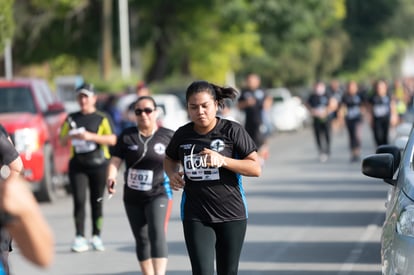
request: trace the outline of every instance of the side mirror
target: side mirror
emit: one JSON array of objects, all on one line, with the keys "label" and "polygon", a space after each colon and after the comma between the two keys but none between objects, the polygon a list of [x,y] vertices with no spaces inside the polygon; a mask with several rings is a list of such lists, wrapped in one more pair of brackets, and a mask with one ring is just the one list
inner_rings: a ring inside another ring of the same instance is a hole
[{"label": "side mirror", "polygon": [[375,154],[365,157],[362,161],[362,173],[365,175],[370,177],[384,179],[387,183],[394,184],[394,182],[392,181],[395,170],[394,169],[394,158],[392,154],[388,153],[378,153],[380,154]]},{"label": "side mirror", "polygon": [[394,172],[398,169],[401,159],[401,152],[400,148],[394,145],[379,145],[376,150],[376,154],[380,154],[385,153],[391,154],[393,156],[394,168]]}]

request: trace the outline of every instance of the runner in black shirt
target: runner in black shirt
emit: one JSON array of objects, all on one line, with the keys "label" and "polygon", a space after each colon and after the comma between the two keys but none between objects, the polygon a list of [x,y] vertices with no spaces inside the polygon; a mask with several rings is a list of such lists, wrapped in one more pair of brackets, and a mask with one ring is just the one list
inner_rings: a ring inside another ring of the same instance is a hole
[{"label": "runner in black shirt", "polygon": [[116,145],[113,149],[110,164],[108,168],[108,175],[107,184],[109,193],[114,193],[117,174],[121,164],[125,159],[126,167],[124,178],[124,203],[129,222],[136,242],[136,254],[143,274],[152,274],[163,275],[166,271],[168,252],[166,238],[166,231],[172,205],[172,194],[167,176],[164,172],[163,163],[166,148],[173,134],[172,130],[157,127],[157,117],[156,104],[153,98],[148,96],[142,96],[134,103],[134,110],[138,127],[134,126],[124,130],[119,137]]},{"label": "runner in black shirt", "polygon": [[391,124],[391,118],[396,116],[396,109],[395,102],[388,93],[388,88],[387,83],[383,80],[378,80],[374,85],[374,93],[369,100],[368,104],[369,108],[369,112],[371,116],[371,125],[374,137],[375,142],[377,146],[388,144],[390,124]]},{"label": "runner in black shirt", "polygon": [[327,93],[325,84],[321,81],[317,81],[311,94],[307,100],[306,105],[312,117],[313,123],[313,130],[318,151],[319,155],[320,162],[326,162],[330,156],[331,150],[331,127],[332,113],[336,110],[338,105],[338,101],[333,97]]},{"label": "runner in black shirt", "polygon": [[268,158],[269,152],[267,141],[272,129],[269,112],[273,102],[272,97],[264,90],[260,88],[261,80],[258,74],[249,74],[246,79],[246,86],[242,91],[240,96],[238,99],[238,107],[245,113],[245,129],[252,138],[258,148],[258,155],[262,158],[262,162]]},{"label": "runner in black shirt", "polygon": [[349,145],[351,153],[351,162],[359,162],[360,158],[361,137],[362,113],[364,102],[363,98],[361,94],[358,90],[358,84],[354,81],[350,81],[347,85],[346,90],[341,100],[341,108],[345,108],[345,120],[348,133],[349,137]]},{"label": "runner in black shirt", "polygon": [[89,248],[89,244],[85,237],[85,210],[87,190],[89,188],[89,202],[91,207],[92,225],[92,236],[90,243],[93,249],[99,251],[104,251],[104,246],[100,236],[103,222],[103,201],[99,200],[104,194],[106,183],[106,172],[110,157],[109,146],[116,144],[116,137],[111,119],[103,112],[97,111],[96,106],[97,95],[92,85],[86,83],[77,89],[77,99],[81,109],[79,112],[71,113],[63,125],[60,134],[60,138],[63,145],[71,140],[71,157],[69,165],[69,177],[72,190],[74,206],[75,236],[71,249],[74,252],[86,252]]},{"label": "runner in black shirt", "polygon": [[217,117],[218,108],[222,105],[225,98],[235,98],[238,92],[232,88],[225,88],[203,81],[196,81],[189,86],[186,93],[187,107],[192,122],[181,127],[177,130],[167,148],[164,164],[167,173],[170,179],[170,185],[174,191],[184,187],[181,204],[182,219],[186,244],[192,266],[193,274],[204,275],[214,275],[214,254],[216,257],[217,275],[228,275],[237,274],[239,259],[244,239],[247,222],[247,210],[241,176],[260,176],[261,169],[256,145],[244,128],[238,123]]}]

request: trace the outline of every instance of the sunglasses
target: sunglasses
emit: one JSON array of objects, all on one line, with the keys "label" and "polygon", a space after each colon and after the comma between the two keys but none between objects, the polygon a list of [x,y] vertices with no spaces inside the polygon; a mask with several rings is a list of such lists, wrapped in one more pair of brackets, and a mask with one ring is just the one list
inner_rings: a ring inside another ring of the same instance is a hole
[{"label": "sunglasses", "polygon": [[135,109],[135,115],[139,116],[143,114],[141,113],[144,113],[144,111],[147,115],[153,112],[155,110],[150,108],[145,108],[143,109]]}]

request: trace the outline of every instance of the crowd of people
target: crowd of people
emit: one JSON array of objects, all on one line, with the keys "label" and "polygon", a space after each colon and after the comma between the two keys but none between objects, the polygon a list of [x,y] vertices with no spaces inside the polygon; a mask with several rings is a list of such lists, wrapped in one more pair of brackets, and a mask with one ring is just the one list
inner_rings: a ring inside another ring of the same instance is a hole
[{"label": "crowd of people", "polygon": [[[261,173],[263,162],[268,153],[267,143],[268,131],[265,112],[269,105],[269,97],[260,86],[260,78],[253,74],[246,78],[246,87],[238,98],[239,92],[233,87],[222,87],[206,81],[196,81],[190,84],[186,92],[186,106],[190,122],[175,131],[162,127],[157,120],[158,112],[157,105],[147,86],[141,82],[137,87],[133,101],[122,114],[114,112],[114,98],[110,96],[104,112],[96,108],[97,95],[93,85],[85,83],[76,90],[80,111],[69,114],[60,131],[61,143],[71,145],[71,158],[69,164],[69,176],[73,199],[73,211],[75,235],[71,250],[78,253],[89,250],[102,251],[106,250],[101,235],[103,220],[103,197],[105,190],[112,195],[117,192],[118,176],[121,166],[125,161],[125,169],[123,173],[123,202],[129,224],[135,240],[136,255],[142,274],[166,275],[168,256],[166,233],[172,205],[173,191],[182,190],[182,222],[187,249],[194,274],[213,274],[216,266],[217,274],[237,274],[239,261],[247,226],[247,210],[242,183],[242,176],[258,177]],[[224,118],[226,108],[237,102],[246,115],[246,127],[232,119]],[[87,193],[91,210],[92,231],[88,242],[85,228]],[[128,125],[115,125],[120,115],[128,119]]]},{"label": "crowd of people", "polygon": [[318,153],[321,162],[327,161],[330,156],[332,132],[339,133],[344,127],[348,135],[349,142],[350,162],[359,162],[361,157],[361,128],[363,123],[367,123],[371,128],[373,142],[376,147],[390,143],[391,129],[404,121],[406,114],[413,111],[414,86],[409,78],[405,81],[397,80],[393,82],[389,82],[383,79],[378,79],[369,86],[361,85],[353,80],[341,83],[337,80],[333,80],[328,84],[321,81],[317,81],[311,93],[306,100],[306,104],[312,117],[313,122],[312,126]]},{"label": "crowd of people", "polygon": [[[92,249],[96,251],[106,251],[101,235],[104,214],[103,209],[105,191],[112,195],[122,188],[124,209],[134,238],[136,257],[143,274],[166,275],[168,258],[167,233],[174,191],[181,191],[181,218],[185,242],[193,274],[212,275],[215,269],[218,275],[237,274],[247,226],[247,209],[242,182],[242,177],[260,177],[265,160],[269,157],[269,137],[272,132],[269,111],[273,103],[272,98],[261,85],[260,75],[248,73],[240,93],[233,87],[223,87],[203,80],[190,83],[185,94],[189,122],[174,131],[163,127],[157,122],[158,107],[147,85],[141,81],[137,86],[133,101],[122,114],[114,108],[114,97],[110,97],[103,112],[96,108],[97,92],[91,84],[85,83],[76,89],[77,100],[81,110],[69,114],[60,131],[60,143],[70,145],[69,177],[73,200],[74,236],[71,251],[79,253]],[[316,81],[305,102],[312,119],[312,128],[320,162],[326,162],[331,154],[332,132],[345,127],[349,138],[350,162],[360,161],[361,145],[361,126],[364,120],[370,123],[376,146],[389,143],[389,129],[403,120],[405,112],[411,109],[414,90],[404,83],[396,81],[391,85],[380,78],[368,89],[363,89],[356,81],[340,82],[335,79],[330,82]],[[0,214],[0,230],[7,229],[7,234],[1,234],[3,260],[0,266],[0,274],[7,274],[7,256],[11,246],[10,234],[22,247],[29,260],[42,266],[50,265],[53,243],[53,236],[30,195],[23,192],[32,203],[31,211],[11,206],[8,201],[14,199],[12,190],[7,191],[9,184],[1,184],[0,189],[0,206],[6,215]],[[19,174],[21,167],[18,156],[6,134],[0,131],[0,162],[9,166],[11,173],[3,182],[20,181],[10,175]],[[47,244],[38,254],[38,243],[22,216],[29,212]],[[91,210],[92,228],[89,241],[85,228],[87,200]],[[245,115],[243,125],[227,112],[235,106]],[[26,253],[21,240],[27,241],[31,251]],[[121,184],[117,174],[125,163]],[[128,124],[120,125],[122,118],[128,117]],[[21,188],[17,183],[13,189]]]}]

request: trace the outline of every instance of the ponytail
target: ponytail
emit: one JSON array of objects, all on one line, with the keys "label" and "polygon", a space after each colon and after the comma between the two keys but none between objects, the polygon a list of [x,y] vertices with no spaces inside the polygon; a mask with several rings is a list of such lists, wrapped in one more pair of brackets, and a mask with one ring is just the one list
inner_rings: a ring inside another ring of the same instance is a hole
[{"label": "ponytail", "polygon": [[212,95],[215,100],[217,100],[218,104],[220,107],[224,107],[224,100],[228,98],[232,100],[236,98],[239,93],[235,88],[231,87],[224,87],[213,84],[203,80],[201,81],[195,81],[191,83],[186,92],[186,97],[187,103],[190,96],[196,93],[203,92],[207,92]]}]

